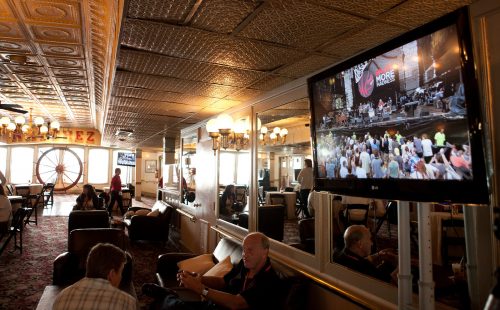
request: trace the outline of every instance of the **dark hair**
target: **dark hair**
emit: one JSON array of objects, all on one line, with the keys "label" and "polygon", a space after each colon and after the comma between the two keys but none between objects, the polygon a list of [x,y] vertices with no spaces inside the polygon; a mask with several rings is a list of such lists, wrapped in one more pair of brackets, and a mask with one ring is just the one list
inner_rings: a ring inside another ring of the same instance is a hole
[{"label": "dark hair", "polygon": [[308,167],[312,167],[312,160],[310,159],[305,159],[305,166]]},{"label": "dark hair", "polygon": [[[94,187],[90,184],[85,184],[83,187],[83,189],[87,189],[87,193],[86,197],[87,199],[91,199],[96,195],[95,192]],[[95,205],[94,207],[96,207]]]},{"label": "dark hair", "polygon": [[91,278],[98,278],[107,279],[108,275],[111,270],[119,271],[121,266],[126,262],[126,256],[125,252],[116,246],[112,244],[108,243],[99,243],[93,247],[89,253],[87,258],[86,271],[86,277]]}]

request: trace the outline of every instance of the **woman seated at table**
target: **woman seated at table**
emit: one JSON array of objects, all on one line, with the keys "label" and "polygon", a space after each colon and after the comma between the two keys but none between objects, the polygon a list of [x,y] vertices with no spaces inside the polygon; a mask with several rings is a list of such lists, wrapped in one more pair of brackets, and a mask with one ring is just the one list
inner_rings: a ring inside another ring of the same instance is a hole
[{"label": "woman seated at table", "polygon": [[232,209],[235,202],[236,204],[235,186],[232,184],[228,184],[230,185],[227,185],[220,199],[220,210],[219,210],[221,214],[229,215],[232,214]]},{"label": "woman seated at table", "polygon": [[9,222],[11,217],[12,209],[11,204],[5,193],[3,186],[0,186],[0,235],[1,235],[7,232],[10,223]]},{"label": "woman seated at table", "polygon": [[93,210],[100,209],[99,206],[98,198],[92,185],[86,183],[83,187],[83,192],[76,198],[77,205],[74,206],[73,210]]}]

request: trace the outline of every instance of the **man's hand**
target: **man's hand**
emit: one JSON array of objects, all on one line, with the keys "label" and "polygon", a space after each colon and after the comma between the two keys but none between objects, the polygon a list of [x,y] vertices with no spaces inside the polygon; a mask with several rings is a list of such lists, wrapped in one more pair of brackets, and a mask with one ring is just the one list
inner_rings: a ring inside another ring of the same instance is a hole
[{"label": "man's hand", "polygon": [[199,274],[186,271],[180,271],[177,275],[177,279],[179,280],[181,285],[189,289],[198,294],[201,294],[204,287],[201,280],[201,276]]}]

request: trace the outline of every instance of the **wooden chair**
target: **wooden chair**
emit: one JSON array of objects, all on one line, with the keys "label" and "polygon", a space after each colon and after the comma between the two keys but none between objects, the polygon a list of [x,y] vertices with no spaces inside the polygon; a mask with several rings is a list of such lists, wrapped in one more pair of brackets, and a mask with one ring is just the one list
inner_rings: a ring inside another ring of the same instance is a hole
[{"label": "wooden chair", "polygon": [[[23,239],[22,235],[24,226],[24,220],[26,216],[28,211],[24,208],[20,208],[16,210],[16,211],[11,222],[11,225],[8,230],[6,234],[7,238],[1,246],[0,249],[0,256],[5,249],[12,238],[14,238],[14,250],[19,249],[22,255],[23,243]],[[17,237],[19,234],[19,244],[18,246]]]},{"label": "wooden chair", "polygon": [[[27,213],[25,221],[25,224],[32,223],[38,224],[38,207],[40,206],[44,206],[44,194],[46,190],[47,185],[44,185],[40,193],[33,195],[29,195],[24,204],[23,209],[25,209]],[[35,219],[33,220],[32,221],[31,217],[34,211],[35,215]]]},{"label": "wooden chair", "polygon": [[54,200],[53,194],[55,185],[54,183],[47,183],[44,188],[45,190],[43,191],[44,203],[44,207],[46,207],[49,205],[53,206]]}]

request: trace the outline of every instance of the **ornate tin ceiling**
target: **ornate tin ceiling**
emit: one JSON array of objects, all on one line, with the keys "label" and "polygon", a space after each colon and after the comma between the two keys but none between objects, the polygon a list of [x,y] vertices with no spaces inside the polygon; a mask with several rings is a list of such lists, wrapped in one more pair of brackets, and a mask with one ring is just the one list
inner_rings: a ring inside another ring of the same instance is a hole
[{"label": "ornate tin ceiling", "polygon": [[[0,98],[2,102],[22,104],[26,108],[33,108],[34,114],[60,120],[63,126],[94,127],[101,129],[103,144],[127,147],[160,147],[163,136],[176,137],[181,129],[250,100],[268,91],[386,41],[413,28],[470,3],[472,1],[394,0],[339,0],[319,1],[271,0],[267,1],[247,0],[129,0],[122,11],[121,1],[60,0],[48,1],[20,0],[0,0]],[[121,142],[115,134],[118,129],[133,129],[135,134]],[[8,61],[7,55],[27,55],[28,63],[20,65]]]}]

